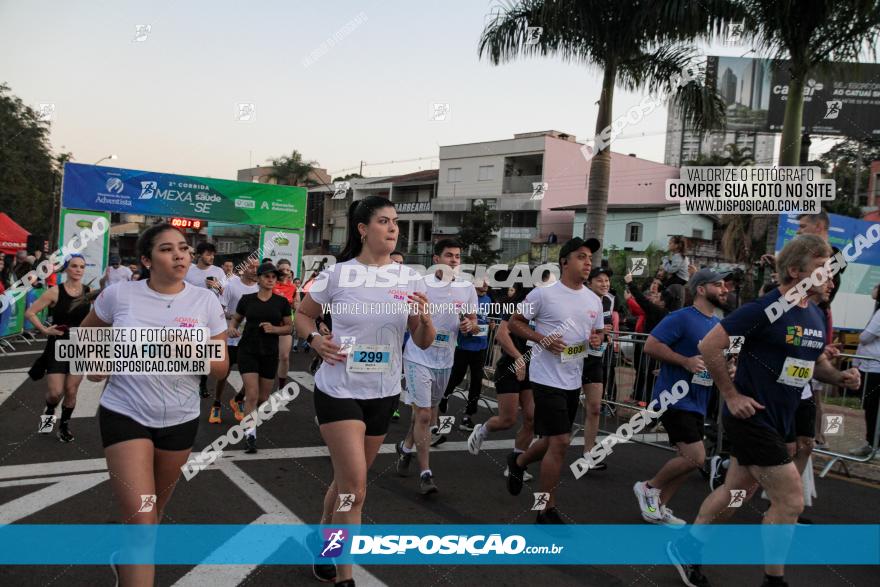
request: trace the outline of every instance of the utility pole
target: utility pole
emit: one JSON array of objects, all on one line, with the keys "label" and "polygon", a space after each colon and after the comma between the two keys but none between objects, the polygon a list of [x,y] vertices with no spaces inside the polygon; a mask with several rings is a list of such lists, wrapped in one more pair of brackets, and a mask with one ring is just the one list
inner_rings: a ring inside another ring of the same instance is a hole
[{"label": "utility pole", "polygon": [[360,174],[363,178],[363,168],[364,162],[362,159],[360,162],[359,176]]},{"label": "utility pole", "polygon": [[862,167],[862,141],[858,139],[857,147],[856,166],[856,170],[854,190],[854,205],[859,207],[859,199],[860,183]]}]

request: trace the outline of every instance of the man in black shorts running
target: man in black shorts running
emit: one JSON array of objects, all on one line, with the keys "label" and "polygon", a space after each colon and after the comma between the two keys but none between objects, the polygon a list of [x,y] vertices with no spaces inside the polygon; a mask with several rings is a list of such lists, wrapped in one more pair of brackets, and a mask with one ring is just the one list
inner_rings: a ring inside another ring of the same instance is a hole
[{"label": "man in black shorts running", "polygon": [[[592,254],[600,248],[599,240],[574,238],[561,247],[559,258],[562,274],[560,281],[534,289],[526,298],[521,310],[511,315],[510,330],[513,335],[538,343],[533,347],[529,371],[534,397],[534,432],[542,438],[531,445],[525,453],[510,453],[507,460],[509,471],[507,482],[508,490],[512,495],[518,495],[522,489],[523,475],[529,463],[541,460],[540,488],[547,496],[546,508],[538,514],[537,523],[556,524],[564,523],[555,506],[555,490],[558,485],[565,455],[571,439],[571,430],[578,409],[584,356],[588,345],[598,349],[604,329],[601,300],[583,284],[590,272]],[[535,330],[529,327],[528,322],[534,318]]]}]

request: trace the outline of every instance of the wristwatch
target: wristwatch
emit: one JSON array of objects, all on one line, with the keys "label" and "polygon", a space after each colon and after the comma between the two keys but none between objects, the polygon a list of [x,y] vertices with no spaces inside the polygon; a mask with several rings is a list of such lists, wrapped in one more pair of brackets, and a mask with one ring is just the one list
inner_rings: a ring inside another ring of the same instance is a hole
[{"label": "wristwatch", "polygon": [[306,340],[307,344],[311,344],[312,341],[315,336],[321,336],[321,333],[317,331],[313,331],[315,332],[310,333],[307,338]]}]

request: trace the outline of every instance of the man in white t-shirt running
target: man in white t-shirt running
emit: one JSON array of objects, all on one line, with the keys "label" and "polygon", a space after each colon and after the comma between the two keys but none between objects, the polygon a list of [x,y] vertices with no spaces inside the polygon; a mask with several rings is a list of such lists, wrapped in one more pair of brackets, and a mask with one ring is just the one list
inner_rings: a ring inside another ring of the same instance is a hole
[{"label": "man in white t-shirt running", "polygon": [[406,403],[412,405],[413,411],[409,430],[405,440],[397,445],[398,458],[397,471],[402,476],[406,476],[413,453],[417,453],[420,470],[419,486],[421,494],[426,495],[438,492],[429,463],[429,452],[431,444],[430,425],[437,421],[438,407],[447,386],[454,360],[454,353],[459,332],[479,332],[476,320],[477,296],[473,283],[454,279],[455,270],[461,263],[461,244],[451,239],[444,239],[435,244],[434,265],[444,265],[449,268],[424,277],[428,300],[433,307],[430,312],[436,331],[435,341],[426,349],[420,349],[411,338],[404,348],[404,375],[406,379]]},{"label": "man in white t-shirt running", "polygon": [[[220,301],[224,309],[226,319],[228,323],[233,316],[240,300],[246,294],[256,293],[259,289],[256,279],[256,271],[259,261],[255,258],[248,258],[240,278],[236,276],[226,282]],[[217,380],[215,390],[214,399],[209,418],[209,423],[221,423],[222,394],[233,364],[237,364],[237,355],[238,347],[241,337],[227,338],[227,352],[229,368],[223,378]],[[229,402],[236,420],[241,421],[244,416],[244,388],[242,387],[234,398]]]},{"label": "man in white t-shirt running", "polygon": [[[191,264],[184,279],[189,283],[195,286],[212,290],[219,299],[223,291],[224,286],[227,276],[221,268],[213,265],[216,249],[211,242],[202,242],[197,245],[195,252],[195,263]],[[201,398],[207,398],[209,394],[207,388],[207,376],[201,376],[199,388]]]},{"label": "man in white t-shirt running", "polygon": [[[541,460],[540,489],[546,507],[536,516],[539,524],[564,524],[555,506],[555,496],[579,403],[583,365],[588,346],[599,349],[604,328],[602,302],[584,283],[590,274],[592,254],[600,248],[599,240],[574,238],[563,245],[559,254],[561,279],[551,285],[535,288],[511,317],[509,327],[512,334],[536,343],[531,350],[529,374],[534,396],[534,433],[541,438],[533,443],[525,453],[510,453],[507,459],[508,468],[507,487],[511,495],[518,495],[522,489],[524,472],[530,463]],[[535,328],[529,326],[529,320],[534,320]]]},{"label": "man in white t-shirt running", "polygon": [[133,275],[132,270],[121,264],[121,259],[119,255],[113,254],[109,256],[109,264],[99,282],[102,289],[116,283],[124,281],[130,281]]}]

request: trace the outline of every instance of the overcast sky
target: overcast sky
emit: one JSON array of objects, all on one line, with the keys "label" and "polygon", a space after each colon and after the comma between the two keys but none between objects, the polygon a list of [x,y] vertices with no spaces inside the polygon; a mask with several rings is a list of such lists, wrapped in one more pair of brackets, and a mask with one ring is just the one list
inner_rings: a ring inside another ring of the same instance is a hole
[{"label": "overcast sky", "polygon": [[[90,163],[115,152],[119,167],[235,179],[235,171],[297,149],[335,175],[356,169],[365,160],[365,175],[400,173],[437,167],[438,146],[512,138],[514,133],[553,129],[575,134],[581,141],[593,135],[602,72],[550,58],[534,58],[494,67],[477,55],[477,44],[490,4],[487,0],[306,2],[285,0],[82,1],[45,0],[38,2],[0,1],[0,76],[27,104],[53,103],[52,149],[72,151],[77,162]],[[613,149],[657,161],[664,159],[665,106],[624,132]],[[615,91],[614,113],[619,116],[638,103],[643,94]],[[449,103],[450,111],[444,122],[429,119],[433,103]],[[256,110],[252,122],[237,122],[238,104],[252,104]],[[706,47],[710,54],[743,55],[749,47]],[[136,25],[150,25],[150,31],[136,41]],[[426,158],[420,161],[378,165],[378,163]]]}]

